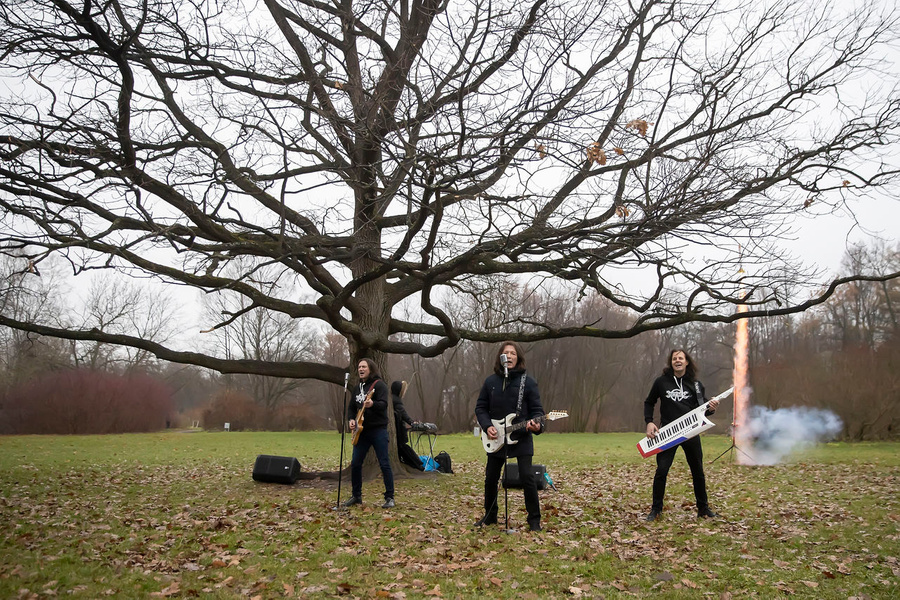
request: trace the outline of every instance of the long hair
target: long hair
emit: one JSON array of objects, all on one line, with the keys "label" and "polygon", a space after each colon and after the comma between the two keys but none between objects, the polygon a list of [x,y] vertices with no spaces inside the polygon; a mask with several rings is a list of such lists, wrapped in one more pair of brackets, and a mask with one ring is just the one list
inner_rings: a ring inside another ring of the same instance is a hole
[{"label": "long hair", "polygon": [[368,358],[362,358],[358,361],[357,366],[362,362],[364,362],[368,365],[370,373],[368,379],[371,380],[380,379],[381,377],[380,373],[376,364],[372,359]]},{"label": "long hair", "polygon": [[504,371],[500,361],[500,357],[503,352],[503,349],[507,346],[512,346],[515,350],[517,354],[517,358],[516,369],[525,369],[525,356],[521,346],[517,342],[511,341],[505,341],[500,344],[495,357],[494,372],[498,375],[503,375]]},{"label": "long hair", "polygon": [[688,379],[695,380],[698,372],[698,369],[692,357],[686,350],[679,348],[675,348],[670,351],[666,367],[662,370],[664,375],[673,375],[674,371],[672,367],[672,357],[676,352],[680,352],[684,354],[688,364],[686,365],[685,375]]},{"label": "long hair", "polygon": [[408,383],[405,381],[393,381],[390,388],[391,394],[396,397],[402,399],[405,395],[408,388]]}]

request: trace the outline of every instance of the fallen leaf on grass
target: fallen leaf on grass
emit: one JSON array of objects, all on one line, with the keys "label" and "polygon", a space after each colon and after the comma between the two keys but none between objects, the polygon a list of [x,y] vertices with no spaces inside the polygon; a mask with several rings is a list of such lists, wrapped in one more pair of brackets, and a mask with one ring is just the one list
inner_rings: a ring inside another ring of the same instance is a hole
[{"label": "fallen leaf on grass", "polygon": [[180,587],[179,582],[176,581],[162,590],[158,592],[154,592],[149,595],[152,597],[168,597],[173,596],[180,593]]}]

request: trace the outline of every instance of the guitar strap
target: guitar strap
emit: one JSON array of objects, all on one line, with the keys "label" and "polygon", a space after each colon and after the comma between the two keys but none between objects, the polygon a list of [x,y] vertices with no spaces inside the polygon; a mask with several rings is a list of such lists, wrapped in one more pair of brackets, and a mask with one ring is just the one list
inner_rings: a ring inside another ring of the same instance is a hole
[{"label": "guitar strap", "polygon": [[524,389],[525,385],[526,373],[527,372],[523,371],[520,381],[517,404],[516,412],[517,416],[521,417],[522,416]]}]

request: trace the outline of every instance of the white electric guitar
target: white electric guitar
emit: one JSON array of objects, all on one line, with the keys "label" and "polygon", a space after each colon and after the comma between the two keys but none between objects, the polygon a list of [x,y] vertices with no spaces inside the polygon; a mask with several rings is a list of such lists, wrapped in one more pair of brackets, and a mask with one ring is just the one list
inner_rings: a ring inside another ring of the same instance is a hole
[{"label": "white electric guitar", "polygon": [[[530,420],[526,419],[518,423],[512,423],[516,417],[516,413],[510,413],[503,419],[492,419],[493,426],[497,429],[498,435],[496,439],[491,439],[488,435],[486,431],[482,431],[481,436],[484,449],[487,453],[493,453],[499,450],[506,444],[511,445],[515,444],[519,441],[511,438],[511,434],[521,429],[525,428]],[[533,420],[541,424],[547,421],[551,421],[568,417],[568,412],[556,410]]]}]

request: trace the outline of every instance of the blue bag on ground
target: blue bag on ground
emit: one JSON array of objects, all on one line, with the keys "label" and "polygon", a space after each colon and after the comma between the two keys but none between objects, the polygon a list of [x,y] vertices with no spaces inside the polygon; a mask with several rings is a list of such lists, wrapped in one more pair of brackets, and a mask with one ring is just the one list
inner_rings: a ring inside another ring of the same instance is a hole
[{"label": "blue bag on ground", "polygon": [[420,458],[425,472],[438,471],[438,465],[436,461],[430,456],[426,455],[422,455]]}]

